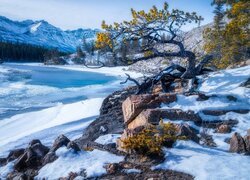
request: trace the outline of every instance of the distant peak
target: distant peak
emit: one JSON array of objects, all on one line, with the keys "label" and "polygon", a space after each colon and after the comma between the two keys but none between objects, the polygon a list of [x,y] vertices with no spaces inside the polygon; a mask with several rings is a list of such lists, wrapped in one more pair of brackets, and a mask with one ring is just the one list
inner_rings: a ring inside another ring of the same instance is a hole
[{"label": "distant peak", "polygon": [[36,23],[30,27],[30,31],[31,33],[35,33],[41,25],[42,23],[43,22],[39,22],[37,23]]}]

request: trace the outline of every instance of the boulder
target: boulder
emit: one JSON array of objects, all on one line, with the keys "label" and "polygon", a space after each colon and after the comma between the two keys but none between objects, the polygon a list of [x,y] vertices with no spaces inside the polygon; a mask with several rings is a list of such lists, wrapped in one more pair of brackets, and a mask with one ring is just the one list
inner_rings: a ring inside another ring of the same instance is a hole
[{"label": "boulder", "polygon": [[223,125],[218,126],[215,132],[218,133],[223,133],[221,134],[230,133],[232,128],[230,127],[232,126],[225,124],[221,124]]},{"label": "boulder", "polygon": [[57,137],[52,146],[50,150],[50,152],[56,152],[56,150],[63,146],[66,146],[67,148],[67,146],[70,141],[66,136],[62,135],[61,135]]},{"label": "boulder", "polygon": [[43,166],[54,161],[58,158],[55,153],[56,152],[48,152],[45,156],[42,161],[42,164]]},{"label": "boulder", "polygon": [[147,109],[145,110],[144,110],[131,122],[127,125],[128,129],[134,129],[142,126],[145,127],[151,124],[156,125],[158,125],[161,117],[161,109]]},{"label": "boulder", "polygon": [[176,94],[155,94],[157,95],[149,94],[144,94],[142,95],[132,95],[125,100],[122,105],[122,107],[124,118],[124,122],[128,124],[129,123],[135,118],[145,109],[150,109],[159,107],[161,103],[165,103],[166,104],[176,101]]},{"label": "boulder", "polygon": [[105,167],[106,170],[108,174],[114,174],[120,172],[122,169],[121,165],[117,163],[110,163],[112,164],[107,164]]},{"label": "boulder", "polygon": [[230,147],[229,151],[231,152],[240,153],[245,153],[246,151],[246,146],[243,138],[239,133],[235,132],[230,140]]},{"label": "boulder", "polygon": [[140,126],[148,126],[149,124],[158,125],[158,124],[160,120],[161,119],[178,120],[184,120],[188,121],[201,122],[201,119],[198,114],[197,114],[192,111],[183,111],[179,109],[145,109],[147,110],[143,110],[133,121],[128,124],[127,123],[128,129],[134,129]]},{"label": "boulder", "polygon": [[196,130],[188,125],[189,124],[179,124],[181,125],[176,125],[177,131],[177,136],[185,136],[186,138],[191,140],[197,143],[199,143],[200,138],[197,135],[198,131],[197,133]]},{"label": "boulder", "polygon": [[0,167],[6,165],[7,163],[7,158],[0,158]]},{"label": "boulder", "polygon": [[21,148],[23,149],[17,149],[10,151],[10,152],[7,158],[7,162],[13,161],[14,160],[18,158],[24,153],[25,149]]},{"label": "boulder", "polygon": [[43,145],[42,144],[39,140],[32,140],[29,144],[28,148],[26,148],[24,152],[17,160],[14,165],[14,169],[18,171],[19,172],[21,172],[28,169],[35,169],[39,168],[42,164],[42,160],[47,153],[49,152],[49,148]]},{"label": "boulder", "polygon": [[145,109],[152,108],[156,108],[160,106],[160,102],[157,100],[155,99],[159,96],[158,95],[144,94],[142,95],[133,95],[129,97],[123,102],[122,107],[124,117],[124,121],[125,123],[129,123]]},{"label": "boulder", "polygon": [[247,154],[250,154],[250,135],[246,135],[244,138],[244,140],[246,148]]},{"label": "boulder", "polygon": [[67,148],[70,149],[72,149],[76,152],[80,151],[80,148],[79,147],[75,142],[71,141],[67,144]]}]

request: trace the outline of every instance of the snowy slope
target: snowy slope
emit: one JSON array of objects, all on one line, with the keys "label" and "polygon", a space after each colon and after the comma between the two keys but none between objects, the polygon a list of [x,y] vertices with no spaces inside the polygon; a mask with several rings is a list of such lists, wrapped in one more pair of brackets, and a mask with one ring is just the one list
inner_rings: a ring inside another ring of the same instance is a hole
[{"label": "snowy slope", "polygon": [[64,31],[54,26],[43,20],[39,21],[35,21],[29,20],[18,22],[20,21],[13,21],[5,17],[0,16],[0,41],[16,42],[23,43],[31,44],[51,48],[57,48],[62,51],[69,52],[73,52],[79,44],[81,44],[83,38],[87,39],[91,39],[95,38],[95,34],[99,31],[98,30],[86,29],[81,29],[70,31]]},{"label": "snowy slope", "polygon": [[[250,112],[246,114],[241,114],[233,112],[228,112],[227,114],[219,116],[210,116],[200,113],[202,119],[209,120],[209,121],[220,120],[224,121],[232,119],[238,121],[238,124],[233,127],[231,133],[222,134],[214,132],[214,129],[207,129],[207,133],[212,136],[217,146],[216,148],[202,146],[191,141],[179,141],[176,143],[174,148],[165,149],[166,157],[166,161],[154,168],[167,169],[171,169],[188,173],[194,176],[198,180],[232,180],[234,179],[249,180],[250,164],[250,157],[241,154],[231,153],[229,151],[229,144],[225,142],[226,139],[231,138],[234,133],[237,132],[242,136],[246,135],[248,129],[250,129]],[[239,68],[220,71],[212,73],[207,76],[199,78],[201,84],[198,90],[208,95],[215,96],[206,101],[196,101],[197,96],[191,96],[187,97],[182,95],[178,96],[177,101],[168,105],[163,105],[163,108],[178,108],[185,111],[190,110],[197,112],[207,109],[211,110],[234,109],[250,109],[250,89],[240,85],[250,79],[250,66],[246,66]],[[197,126],[192,122],[186,122],[181,120],[174,122],[177,123],[187,123],[194,128],[201,132],[203,128]],[[229,95],[236,97],[236,101],[231,101],[226,97]],[[170,122],[166,118],[165,122]]]}]

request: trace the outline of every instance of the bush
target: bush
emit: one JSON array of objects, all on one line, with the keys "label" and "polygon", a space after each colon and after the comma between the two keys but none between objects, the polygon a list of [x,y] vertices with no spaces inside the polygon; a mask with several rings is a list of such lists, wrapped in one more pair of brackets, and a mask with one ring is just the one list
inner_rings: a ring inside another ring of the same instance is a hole
[{"label": "bush", "polygon": [[123,148],[127,150],[131,150],[133,152],[144,155],[151,156],[159,156],[163,154],[162,149],[163,146],[169,147],[173,147],[172,146],[176,140],[181,139],[185,139],[185,137],[177,135],[177,130],[175,125],[171,123],[162,123],[158,126],[153,126],[153,125],[146,128],[137,134],[133,136],[123,140]]}]

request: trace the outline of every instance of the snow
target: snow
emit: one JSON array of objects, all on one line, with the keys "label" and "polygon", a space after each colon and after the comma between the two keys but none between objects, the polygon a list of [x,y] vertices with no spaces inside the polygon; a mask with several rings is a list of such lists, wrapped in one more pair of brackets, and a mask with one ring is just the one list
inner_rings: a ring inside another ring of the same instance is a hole
[{"label": "snow", "polygon": [[79,65],[68,65],[64,66],[52,66],[50,67],[55,67],[64,69],[80,71],[90,72],[101,73],[107,75],[118,76],[122,77],[126,77],[125,73],[127,73],[133,78],[138,78],[143,76],[143,74],[138,72],[128,70],[129,68],[125,66],[111,67],[93,68],[89,68]]},{"label": "snow", "polygon": [[40,25],[41,27],[42,22],[38,22],[40,23],[35,24],[30,27],[30,31],[31,33],[35,33],[39,27]]},{"label": "snow", "polygon": [[191,96],[177,95],[177,101],[169,104],[170,105],[167,105],[163,104],[162,107],[164,109],[174,108],[175,109],[181,109],[185,111],[191,110],[197,113],[202,110],[206,109],[207,110],[214,110],[223,109],[227,110],[242,109],[246,109],[250,107],[250,103],[249,99],[245,99],[243,100],[242,98],[235,102],[233,101],[228,100],[226,97],[220,96],[216,97],[212,97],[205,101],[197,101],[195,100],[199,97],[197,96]]},{"label": "snow", "polygon": [[128,174],[130,174],[137,173],[135,174],[141,173],[141,170],[137,169],[125,169],[124,172]]},{"label": "snow", "polygon": [[[205,101],[197,101],[198,96],[189,96],[177,95],[177,101],[168,105],[163,104],[161,108],[174,108],[181,109],[185,111],[192,110],[200,115],[203,120],[223,120],[221,121],[230,120],[237,120],[238,124],[232,128],[232,132],[224,134],[216,133],[215,134],[214,129],[206,129],[208,134],[212,136],[217,146],[214,148],[202,146],[191,141],[177,141],[173,149],[164,149],[166,158],[165,162],[152,168],[170,169],[187,173],[193,175],[198,180],[202,179],[203,180],[217,179],[224,180],[234,179],[249,180],[250,165],[250,160],[249,156],[228,152],[230,146],[224,141],[228,138],[232,137],[233,133],[237,132],[241,134],[241,136],[245,136],[250,126],[250,112],[245,114],[241,114],[233,112],[229,112],[224,115],[218,116],[209,116],[199,112],[206,109],[213,110],[220,110],[218,109],[229,110],[250,109],[250,92],[249,88],[239,86],[246,81],[250,76],[250,66],[246,66],[240,68],[220,71],[204,76],[199,77],[200,85],[198,90],[212,97]],[[204,128],[197,126],[192,122],[187,122],[180,119],[173,123],[181,124],[186,123],[201,132]],[[235,96],[237,100],[233,101],[227,98],[228,95]],[[164,118],[164,122],[169,122],[170,120]]]},{"label": "snow", "polygon": [[191,141],[178,141],[175,145],[175,147],[170,149],[165,149],[166,155],[165,155],[167,160],[162,164],[161,164],[153,168],[170,169],[187,173],[194,175],[196,180],[205,180],[218,179],[222,180],[237,179],[245,180],[249,179],[250,165],[249,167],[250,162],[250,158],[246,156],[238,154],[233,154],[215,149],[203,147]]},{"label": "snow", "polygon": [[226,94],[230,94],[234,95],[241,96],[248,98],[250,97],[250,90],[246,88],[240,86],[241,83],[246,81],[250,76],[250,66],[246,66],[240,68],[225,70],[220,71],[215,73],[211,73],[208,77],[201,79],[202,83],[198,90],[207,94],[215,94],[219,95]]},{"label": "snow", "polygon": [[106,145],[107,144],[116,143],[116,140],[122,136],[119,134],[107,134],[102,136],[101,136],[96,139],[95,142],[99,143],[100,144]]},{"label": "snow", "polygon": [[37,132],[64,124],[71,123],[78,120],[86,118],[91,117],[97,116],[99,113],[99,109],[104,98],[92,98],[94,99],[89,99],[82,101],[70,104],[58,104],[57,106],[38,111],[21,114],[16,115],[6,119],[0,120],[0,153],[3,146],[9,143],[15,141],[19,139]]},{"label": "snow", "polygon": [[4,179],[8,174],[9,173],[13,171],[14,163],[16,161],[13,161],[8,163],[4,166],[0,167],[0,179]]},{"label": "snow", "polygon": [[67,177],[70,172],[80,173],[81,171],[85,171],[87,175],[87,177],[91,177],[100,176],[106,173],[106,171],[103,166],[108,163],[117,163],[123,160],[125,158],[124,157],[111,154],[110,153],[98,150],[88,151],[82,151],[78,153],[76,153],[71,150],[69,150],[65,148],[60,148],[56,153],[59,157],[57,160],[52,163],[48,164],[42,168],[39,172],[38,176],[35,178],[40,179],[44,179],[42,178],[51,179],[57,179],[61,177]]},{"label": "snow", "polygon": [[16,42],[28,44],[32,44],[37,46],[41,46],[51,48],[56,48],[62,51],[67,52],[75,52],[77,46],[82,45],[82,38],[91,39],[95,39],[95,35],[100,30],[94,29],[79,29],[71,31],[64,31],[54,26],[43,20],[37,21],[28,20],[24,21],[13,21],[2,16],[0,16],[0,39],[10,42],[16,43]]}]

